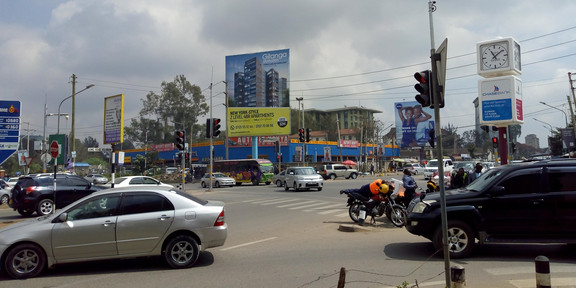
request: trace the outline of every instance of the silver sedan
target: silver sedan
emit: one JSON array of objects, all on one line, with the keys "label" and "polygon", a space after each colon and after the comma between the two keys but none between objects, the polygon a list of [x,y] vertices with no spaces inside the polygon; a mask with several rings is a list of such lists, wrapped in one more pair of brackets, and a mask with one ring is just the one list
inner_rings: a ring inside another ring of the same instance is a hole
[{"label": "silver sedan", "polygon": [[[229,177],[222,173],[213,173],[212,182],[212,186],[217,188],[223,186],[229,186],[231,187],[237,184],[234,178]],[[201,185],[204,189],[205,188],[210,185],[210,173],[206,173],[201,179]]]},{"label": "silver sedan", "polygon": [[154,186],[138,186],[103,190],[89,195],[67,206],[53,214],[14,224],[0,230],[0,265],[7,276],[20,279],[34,277],[41,273],[44,269],[60,263],[70,263],[94,260],[128,258],[161,255],[171,268],[187,268],[193,266],[202,250],[223,245],[227,237],[227,225],[225,221],[224,203],[217,201],[209,201],[169,188]]}]

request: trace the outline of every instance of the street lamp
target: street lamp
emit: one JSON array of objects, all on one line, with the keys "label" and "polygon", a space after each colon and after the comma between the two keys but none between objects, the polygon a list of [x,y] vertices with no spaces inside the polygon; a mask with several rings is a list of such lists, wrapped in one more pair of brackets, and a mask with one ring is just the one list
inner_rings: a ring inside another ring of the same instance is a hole
[{"label": "street lamp", "polygon": [[550,129],[551,136],[553,136],[553,129],[552,125],[546,122],[539,120],[535,118],[532,119],[534,120],[547,125],[551,128]]},{"label": "street lamp", "polygon": [[[62,105],[65,100],[69,99],[82,92],[96,85],[92,84],[89,84],[91,85],[88,85],[83,89],[65,98],[60,102],[58,110],[58,114],[60,114],[61,108]],[[57,134],[59,134],[60,128],[60,122],[58,118]],[[74,118],[73,119],[74,121]]]},{"label": "street lamp", "polygon": [[540,101],[540,103],[554,109],[561,111],[565,116],[565,124],[566,126],[564,127],[568,127],[568,125],[567,114],[562,110],[556,107],[550,105],[542,101]]}]

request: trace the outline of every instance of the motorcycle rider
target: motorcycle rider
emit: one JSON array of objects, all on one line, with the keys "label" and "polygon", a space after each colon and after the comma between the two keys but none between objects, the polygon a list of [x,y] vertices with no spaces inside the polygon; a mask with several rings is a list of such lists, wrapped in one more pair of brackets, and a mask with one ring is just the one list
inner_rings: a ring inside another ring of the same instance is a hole
[{"label": "motorcycle rider", "polygon": [[366,212],[372,210],[376,206],[379,201],[383,201],[385,197],[388,197],[390,193],[394,190],[393,182],[384,181],[381,179],[377,179],[369,184],[366,184],[357,189],[345,189],[340,191],[340,194],[352,194],[356,198],[366,202],[365,206],[365,210],[361,211],[358,221],[359,225],[363,225],[366,217]]}]

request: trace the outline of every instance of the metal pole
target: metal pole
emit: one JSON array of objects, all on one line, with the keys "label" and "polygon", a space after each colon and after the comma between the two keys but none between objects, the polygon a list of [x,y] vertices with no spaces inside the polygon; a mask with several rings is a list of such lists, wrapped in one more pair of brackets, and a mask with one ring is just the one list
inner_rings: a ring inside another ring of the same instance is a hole
[{"label": "metal pole", "polygon": [[436,10],[435,1],[428,0],[428,6],[430,29],[431,48],[432,88],[434,100],[435,124],[435,134],[437,138],[438,156],[437,154],[441,206],[441,215],[442,231],[443,235],[442,240],[445,271],[445,283],[446,287],[451,287],[450,268],[450,255],[447,237],[447,218],[444,179],[443,150],[440,118],[440,96],[437,92],[437,83],[436,79],[437,75],[436,55],[435,50],[433,18],[433,14]]},{"label": "metal pole", "polygon": [[43,168],[42,172],[45,173],[46,173],[46,162],[44,158],[46,153],[46,121],[47,115],[46,113],[47,109],[47,105],[45,102],[44,113],[43,134],[42,143],[42,156]]},{"label": "metal pole", "polygon": [[208,191],[212,191],[213,183],[212,184],[213,176],[213,149],[214,151],[213,142],[213,138],[212,134],[213,130],[213,119],[212,92],[213,85],[211,81],[210,86],[210,114],[209,129],[210,139],[209,137],[210,146],[209,153],[210,151],[209,164],[210,182]]},{"label": "metal pole", "polygon": [[550,105],[542,101],[540,101],[540,103],[549,107],[557,110],[562,112],[565,116],[565,124],[566,126],[564,127],[568,127],[568,121],[567,114],[562,110],[556,107]]},{"label": "metal pole", "polygon": [[567,99],[569,104],[571,115],[571,122],[573,126],[574,136],[575,138],[576,136],[576,119],[574,115],[574,112],[569,95],[567,95]]}]

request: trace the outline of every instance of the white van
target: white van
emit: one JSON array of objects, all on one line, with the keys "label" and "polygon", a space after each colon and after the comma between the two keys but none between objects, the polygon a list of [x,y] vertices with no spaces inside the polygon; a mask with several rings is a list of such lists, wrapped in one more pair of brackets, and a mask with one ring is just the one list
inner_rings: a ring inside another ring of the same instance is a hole
[{"label": "white van", "polygon": [[166,174],[171,174],[180,172],[178,171],[180,170],[176,167],[167,167],[166,170]]},{"label": "white van", "polygon": [[[438,174],[438,160],[436,159],[431,159],[433,160],[429,160],[427,164],[423,174],[425,179],[431,179]],[[452,160],[447,158],[445,158],[444,160],[443,158],[444,175],[446,176],[450,176],[452,172],[454,166]]]}]

